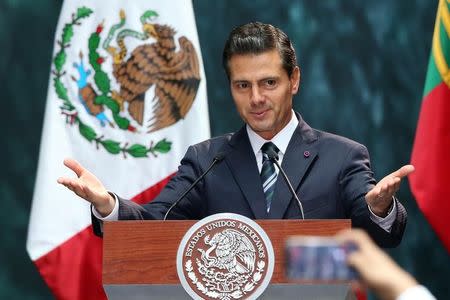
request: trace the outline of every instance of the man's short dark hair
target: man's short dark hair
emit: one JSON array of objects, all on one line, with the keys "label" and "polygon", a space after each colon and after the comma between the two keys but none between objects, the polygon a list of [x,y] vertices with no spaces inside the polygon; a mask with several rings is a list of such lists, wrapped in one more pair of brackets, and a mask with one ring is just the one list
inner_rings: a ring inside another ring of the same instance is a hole
[{"label": "man's short dark hair", "polygon": [[270,24],[266,24],[259,22],[253,22],[242,25],[232,30],[226,42],[223,52],[222,63],[228,77],[229,79],[230,77],[229,61],[233,55],[260,54],[274,49],[278,50],[282,61],[283,67],[289,76],[290,77],[297,64],[295,51],[289,37],[282,31],[278,28]]}]

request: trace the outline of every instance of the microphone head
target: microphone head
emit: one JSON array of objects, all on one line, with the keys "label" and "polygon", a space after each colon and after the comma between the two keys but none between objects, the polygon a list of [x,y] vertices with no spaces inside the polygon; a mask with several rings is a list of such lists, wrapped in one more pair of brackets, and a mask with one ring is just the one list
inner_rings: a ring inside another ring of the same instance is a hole
[{"label": "microphone head", "polygon": [[214,158],[215,159],[213,160],[218,162],[224,159],[226,154],[226,152],[220,152],[216,154]]},{"label": "microphone head", "polygon": [[278,161],[279,157],[277,153],[272,149],[268,149],[266,152],[267,155],[270,160],[275,161],[275,160]]}]

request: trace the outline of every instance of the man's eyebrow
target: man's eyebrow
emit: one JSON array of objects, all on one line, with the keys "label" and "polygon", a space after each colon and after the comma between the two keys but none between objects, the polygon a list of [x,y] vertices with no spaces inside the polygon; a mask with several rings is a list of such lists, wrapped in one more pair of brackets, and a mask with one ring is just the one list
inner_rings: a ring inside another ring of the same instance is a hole
[{"label": "man's eyebrow", "polygon": [[258,81],[273,80],[275,79],[276,80],[280,78],[280,76],[276,75],[269,75],[271,76],[266,76],[258,80]]},{"label": "man's eyebrow", "polygon": [[235,83],[246,83],[250,81],[243,79],[237,79],[236,80],[232,80],[230,81],[234,84]]},{"label": "man's eyebrow", "polygon": [[[268,76],[263,76],[259,79],[257,80],[258,82],[267,80],[272,79],[278,79],[282,76],[276,75],[266,75]],[[230,81],[233,83],[250,82],[252,81],[245,79],[235,79]]]}]

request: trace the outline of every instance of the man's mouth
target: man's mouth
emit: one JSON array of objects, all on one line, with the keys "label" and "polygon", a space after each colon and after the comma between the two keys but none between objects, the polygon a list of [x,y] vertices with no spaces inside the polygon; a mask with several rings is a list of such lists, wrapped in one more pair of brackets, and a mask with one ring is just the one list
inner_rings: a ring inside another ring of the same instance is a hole
[{"label": "man's mouth", "polygon": [[251,114],[257,117],[261,117],[265,115],[269,110],[270,109],[263,109],[265,110],[260,110],[251,112]]}]

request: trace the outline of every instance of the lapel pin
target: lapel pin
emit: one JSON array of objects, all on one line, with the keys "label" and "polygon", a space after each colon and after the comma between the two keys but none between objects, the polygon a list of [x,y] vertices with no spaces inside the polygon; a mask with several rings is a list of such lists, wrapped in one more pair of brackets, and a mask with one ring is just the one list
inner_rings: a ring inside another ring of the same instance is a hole
[{"label": "lapel pin", "polygon": [[310,152],[308,151],[304,151],[304,157],[307,158],[310,156]]}]

